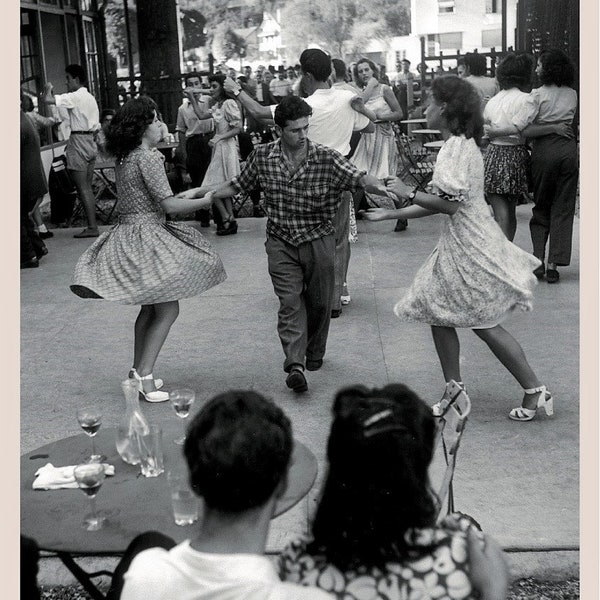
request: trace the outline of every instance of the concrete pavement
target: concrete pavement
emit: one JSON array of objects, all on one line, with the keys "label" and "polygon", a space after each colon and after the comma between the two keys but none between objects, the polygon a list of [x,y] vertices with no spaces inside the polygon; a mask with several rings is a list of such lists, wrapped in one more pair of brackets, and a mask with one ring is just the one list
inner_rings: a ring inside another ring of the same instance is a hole
[{"label": "concrete pavement", "polygon": [[[359,242],[352,247],[349,282],[352,301],[339,319],[332,320],[325,364],[319,372],[308,373],[309,393],[297,396],[284,386],[283,355],[276,331],[277,302],[268,276],[264,248],[264,219],[241,218],[237,236],[216,237],[213,230],[202,229],[221,256],[229,276],[225,283],[200,296],[182,301],[180,314],[158,360],[154,374],[165,379],[166,390],[177,385],[196,389],[199,406],[217,392],[229,388],[254,388],[275,399],[292,419],[295,435],[312,449],[320,463],[316,486],[302,503],[274,521],[268,547],[274,552],[296,534],[306,532],[325,469],[325,451],[332,398],[339,387],[356,382],[375,387],[401,380],[432,404],[439,399],[444,383],[427,325],[400,322],[392,313],[393,302],[409,287],[415,272],[436,244],[441,216],[411,221],[407,232],[393,233],[394,222],[359,222]],[[562,577],[577,576],[579,559],[579,238],[576,218],[572,266],[562,269],[559,285],[538,284],[534,312],[514,314],[505,325],[521,343],[531,364],[555,395],[555,417],[541,416],[528,424],[509,421],[508,411],[521,402],[522,390],[481,341],[471,331],[460,331],[463,376],[474,406],[462,441],[454,482],[456,509],[471,515],[510,552],[514,576]],[[138,309],[98,300],[81,300],[68,289],[74,263],[91,241],[71,237],[76,230],[59,229],[47,243],[50,252],[36,269],[21,271],[21,449],[23,453],[56,439],[80,433],[74,412],[83,399],[96,401],[103,409],[105,427],[116,425],[125,408],[119,384],[131,366],[133,323]],[[530,251],[528,224],[531,205],[519,206],[516,244]],[[142,404],[149,420],[162,423],[176,418],[169,406]],[[70,579],[50,559],[41,570],[42,583],[63,583]],[[437,465],[431,474],[435,482]]]}]

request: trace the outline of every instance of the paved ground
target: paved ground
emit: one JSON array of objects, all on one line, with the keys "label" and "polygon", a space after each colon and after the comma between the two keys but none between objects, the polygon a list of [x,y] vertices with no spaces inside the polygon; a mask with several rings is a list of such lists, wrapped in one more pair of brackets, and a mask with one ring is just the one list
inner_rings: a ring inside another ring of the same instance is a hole
[{"label": "paved ground", "polygon": [[[322,481],[332,396],[343,385],[358,382],[373,386],[399,381],[405,382],[431,404],[439,398],[444,385],[427,326],[403,323],[394,318],[391,306],[412,281],[412,276],[436,243],[441,216],[411,221],[407,232],[393,233],[393,222],[373,223],[359,222],[360,240],[353,247],[349,278],[352,302],[339,319],[332,321],[325,365],[318,373],[308,373],[310,392],[298,398],[284,386],[283,356],[276,332],[277,303],[268,277],[264,247],[264,219],[242,218],[237,236],[217,238],[212,229],[206,234],[221,255],[229,276],[226,282],[201,296],[181,301],[181,311],[156,366],[155,374],[165,379],[167,389],[175,385],[196,388],[200,405],[220,389],[251,386],[274,398],[291,417],[296,437],[312,448],[320,463],[316,487],[301,504],[274,522],[268,548],[276,552],[290,537],[305,530]],[[578,377],[579,287],[578,219],[576,218],[573,265],[562,270],[559,285],[538,285],[534,312],[513,315],[505,326],[519,338],[531,363],[555,394],[555,417],[540,417],[530,423],[515,423],[506,418],[509,410],[520,403],[520,387],[470,331],[461,332],[463,372],[474,406],[462,444],[455,479],[456,508],[471,515],[510,552],[514,576],[577,577],[579,532],[579,381]],[[119,384],[131,364],[132,328],[137,309],[96,300],[81,300],[67,289],[74,263],[90,241],[72,239],[73,230],[60,229],[48,243],[50,252],[39,269],[21,271],[21,452],[27,452],[43,444],[79,432],[74,412],[81,401],[95,400],[104,410],[104,426],[115,426],[125,407]],[[531,206],[520,206],[516,243],[530,250],[527,220]],[[177,418],[168,406],[143,404],[149,419],[159,423]],[[51,561],[46,561],[41,578],[44,583],[62,583],[69,578]]]}]

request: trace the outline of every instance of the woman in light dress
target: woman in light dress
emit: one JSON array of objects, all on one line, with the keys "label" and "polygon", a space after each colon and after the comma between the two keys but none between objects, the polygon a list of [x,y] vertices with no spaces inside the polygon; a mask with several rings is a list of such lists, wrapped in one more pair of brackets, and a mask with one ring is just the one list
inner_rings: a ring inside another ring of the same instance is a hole
[{"label": "woman in light dress", "polygon": [[439,152],[429,192],[421,192],[398,179],[390,180],[386,189],[414,204],[397,210],[371,209],[364,216],[370,220],[425,217],[437,213],[447,214],[437,246],[417,273],[409,290],[393,309],[402,320],[426,322],[431,326],[434,342],[447,386],[441,401],[433,405],[434,414],[440,414],[448,395],[448,384],[453,380],[463,387],[459,361],[460,347],[456,328],[470,328],[482,339],[523,388],[522,405],[510,411],[509,418],[518,421],[529,421],[535,417],[537,408],[544,408],[547,415],[553,414],[553,397],[531,368],[519,343],[500,324],[514,309],[531,310],[536,281],[533,271],[541,262],[508,240],[491,215],[484,198],[484,176],[483,159],[478,145],[484,132],[479,96],[469,83],[457,76],[444,76],[434,80],[432,86],[432,100],[426,111],[428,127],[440,129],[445,143]]},{"label": "woman in light dress", "polygon": [[165,220],[165,213],[193,212],[211,205],[211,193],[196,199],[173,197],[164,168],[164,156],[155,148],[161,137],[161,124],[158,119],[156,105],[149,97],[128,100],[116,113],[107,134],[107,150],[116,157],[116,173],[118,225],[104,233],[85,251],[76,265],[70,290],[82,298],[101,298],[123,304],[141,306],[134,328],[134,355],[130,377],[137,379],[140,393],[148,402],[162,402],[168,400],[168,393],[157,389],[163,384],[153,376],[154,365],[171,327],[179,315],[179,300],[199,294],[225,280],[226,275],[219,257],[198,230],[180,223]]},{"label": "woman in light dress", "polygon": [[[223,87],[225,76],[216,74],[209,76],[211,98],[214,103],[210,109],[215,125],[215,136],[208,142],[212,149],[211,161],[201,186],[207,189],[215,189],[224,183],[240,173],[240,160],[238,140],[237,136],[242,130],[242,121],[241,112],[236,101],[228,98]],[[237,233],[237,225],[233,211],[232,198],[216,199],[214,203],[221,215],[223,222],[223,228],[216,233],[219,235],[228,235]]]}]

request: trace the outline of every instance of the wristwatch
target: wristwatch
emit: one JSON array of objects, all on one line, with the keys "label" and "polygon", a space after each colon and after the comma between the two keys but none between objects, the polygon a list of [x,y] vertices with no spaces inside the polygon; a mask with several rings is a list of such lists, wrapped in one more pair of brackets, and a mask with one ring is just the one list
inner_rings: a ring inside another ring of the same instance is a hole
[{"label": "wristwatch", "polygon": [[419,189],[417,185],[408,195],[407,198],[408,201],[412,203],[415,198],[417,194]]},{"label": "wristwatch", "polygon": [[240,93],[243,90],[240,88],[235,89],[232,93],[236,98]]}]

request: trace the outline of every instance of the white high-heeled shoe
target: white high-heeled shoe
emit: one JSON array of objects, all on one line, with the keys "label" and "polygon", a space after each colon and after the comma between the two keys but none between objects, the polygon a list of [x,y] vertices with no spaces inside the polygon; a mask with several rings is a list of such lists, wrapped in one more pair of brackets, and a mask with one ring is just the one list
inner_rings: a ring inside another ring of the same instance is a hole
[{"label": "white high-heeled shoe", "polygon": [[509,418],[516,421],[531,421],[535,416],[538,408],[544,408],[547,416],[553,415],[553,397],[544,384],[536,388],[524,389],[525,394],[538,394],[538,398],[534,409],[529,409],[522,406],[512,409],[509,414]]},{"label": "white high-heeled shoe", "polygon": [[152,403],[157,403],[164,402],[169,400],[169,395],[167,392],[156,390],[148,392],[145,392],[143,388],[143,381],[153,380],[153,376],[152,373],[142,377],[134,370],[134,377],[137,381],[138,385],[138,390],[145,400]]},{"label": "white high-heeled shoe", "polygon": [[[449,391],[449,387],[453,387],[453,382],[447,382],[445,390],[441,400],[435,403],[431,408],[433,416],[438,417],[442,416],[445,413],[446,409],[452,400],[452,397]],[[460,382],[455,382],[462,390],[466,395],[466,388],[462,381]]]},{"label": "white high-heeled shoe", "polygon": [[[159,390],[163,387],[164,383],[164,381],[160,378],[156,378],[154,381],[155,389]],[[129,372],[129,376],[130,380],[135,378],[136,369],[132,367]]]}]

